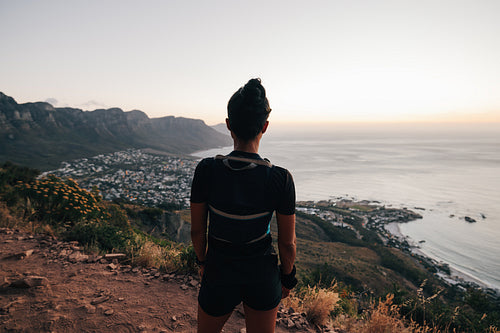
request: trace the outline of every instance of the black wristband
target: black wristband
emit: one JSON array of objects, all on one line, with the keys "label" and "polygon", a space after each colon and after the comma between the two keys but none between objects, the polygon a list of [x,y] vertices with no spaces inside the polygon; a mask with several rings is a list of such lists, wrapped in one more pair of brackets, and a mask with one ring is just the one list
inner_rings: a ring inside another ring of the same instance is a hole
[{"label": "black wristband", "polygon": [[196,255],[196,263],[198,266],[202,266],[205,265],[205,261],[200,261]]},{"label": "black wristband", "polygon": [[282,266],[280,266],[280,274],[282,286],[283,286],[288,289],[292,289],[297,285],[298,281],[295,276],[296,274],[296,269],[295,264],[292,269],[291,273],[287,274],[283,274]]}]

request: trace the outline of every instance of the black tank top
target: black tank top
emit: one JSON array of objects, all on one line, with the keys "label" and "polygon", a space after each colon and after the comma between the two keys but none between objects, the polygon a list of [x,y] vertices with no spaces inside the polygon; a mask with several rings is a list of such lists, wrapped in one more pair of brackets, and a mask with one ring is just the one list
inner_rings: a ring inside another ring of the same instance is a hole
[{"label": "black tank top", "polygon": [[[191,195],[191,201],[197,203],[207,203],[209,208],[209,236],[219,241],[231,243],[239,246],[256,242],[270,234],[270,221],[274,211],[287,215],[295,214],[295,191],[292,177],[286,169],[275,166],[264,160],[257,154],[234,151],[230,155],[203,159],[197,166],[193,180]],[[254,164],[246,159],[254,160]]]}]

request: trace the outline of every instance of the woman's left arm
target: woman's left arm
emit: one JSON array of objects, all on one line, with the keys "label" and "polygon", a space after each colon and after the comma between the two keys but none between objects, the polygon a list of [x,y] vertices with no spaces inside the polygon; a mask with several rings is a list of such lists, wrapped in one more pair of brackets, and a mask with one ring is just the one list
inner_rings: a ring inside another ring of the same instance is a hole
[{"label": "woman's left arm", "polygon": [[206,258],[207,244],[207,228],[208,208],[207,203],[195,203],[191,202],[191,238],[194,249],[198,259],[203,262]]}]

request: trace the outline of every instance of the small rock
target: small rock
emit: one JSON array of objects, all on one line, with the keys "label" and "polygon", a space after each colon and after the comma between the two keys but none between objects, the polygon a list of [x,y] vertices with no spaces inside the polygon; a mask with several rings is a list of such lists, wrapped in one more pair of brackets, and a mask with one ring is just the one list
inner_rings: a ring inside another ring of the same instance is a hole
[{"label": "small rock", "polygon": [[109,296],[103,295],[101,296],[100,296],[91,301],[92,306],[93,305],[97,305],[105,302],[109,300],[110,298]]},{"label": "small rock", "polygon": [[62,249],[59,253],[59,257],[63,257],[68,256],[71,252],[71,251],[64,249]]},{"label": "small rock", "polygon": [[7,279],[6,277],[2,277],[2,281],[0,283],[0,289],[2,289],[10,285],[10,284]]},{"label": "small rock", "polygon": [[126,257],[126,255],[122,253],[112,253],[110,254],[105,254],[104,257],[106,259],[111,259],[109,260],[118,259],[122,259]]},{"label": "small rock", "polygon": [[179,287],[183,290],[187,290],[188,288],[188,286],[184,284],[183,284]]},{"label": "small rock", "polygon": [[197,282],[199,281],[193,280],[192,280],[188,283],[190,283],[190,285],[194,286],[192,287],[197,287],[199,283]]},{"label": "small rock", "polygon": [[82,307],[86,310],[87,314],[92,314],[96,313],[96,307],[89,304],[87,304]]},{"label": "small rock", "polygon": [[107,316],[109,316],[113,314],[114,312],[114,310],[113,309],[109,309],[107,310],[103,313]]},{"label": "small rock", "polygon": [[247,332],[246,328],[242,328],[241,330],[240,328],[240,333],[246,333]]},{"label": "small rock", "polygon": [[7,257],[8,260],[9,258],[21,260],[32,255],[34,251],[35,250],[28,250],[15,254],[13,254]]},{"label": "small rock", "polygon": [[172,321],[176,322],[174,321],[178,321],[177,320],[176,316],[172,316],[171,320],[172,318]]},{"label": "small rock", "polygon": [[76,251],[69,255],[68,260],[74,263],[78,262],[82,262],[88,260],[89,256],[81,253],[81,252]]},{"label": "small rock", "polygon": [[116,270],[118,266],[116,264],[112,263],[111,263],[107,265],[107,268],[110,270]]}]

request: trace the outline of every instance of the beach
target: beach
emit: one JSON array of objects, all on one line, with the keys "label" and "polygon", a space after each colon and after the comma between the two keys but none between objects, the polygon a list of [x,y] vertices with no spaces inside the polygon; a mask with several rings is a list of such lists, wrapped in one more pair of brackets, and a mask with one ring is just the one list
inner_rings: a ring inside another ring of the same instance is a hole
[{"label": "beach", "polygon": [[[500,295],[500,290],[496,288],[492,288],[492,286],[487,284],[471,275],[457,269],[453,267],[448,266],[450,270],[450,274],[449,275],[441,271],[437,273],[438,276],[449,284],[454,285],[460,283],[464,283],[471,282],[483,289],[494,289]],[[386,230],[401,241],[405,240],[408,241],[410,237],[402,235],[400,228],[400,223],[389,223],[384,226]],[[410,239],[411,251],[415,255],[427,258],[433,258],[423,251],[418,244],[411,240]]]}]

